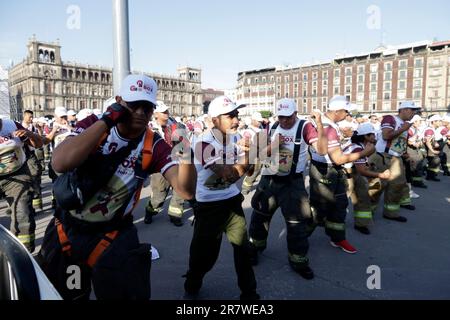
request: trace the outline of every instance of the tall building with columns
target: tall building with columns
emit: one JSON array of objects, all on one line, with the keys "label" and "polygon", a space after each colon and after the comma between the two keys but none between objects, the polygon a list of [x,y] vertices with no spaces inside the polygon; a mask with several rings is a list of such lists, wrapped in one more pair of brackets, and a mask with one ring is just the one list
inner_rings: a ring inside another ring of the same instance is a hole
[{"label": "tall building with columns", "polygon": [[[9,71],[9,88],[13,113],[12,117],[20,119],[23,111],[28,109],[33,111],[36,117],[52,115],[56,107],[61,106],[78,111],[85,108],[102,109],[105,101],[114,96],[113,87],[113,76],[112,69],[100,66],[95,66],[63,61],[59,42],[41,42],[34,37],[27,43],[27,57],[20,63],[12,67]],[[171,108],[171,112],[175,115],[181,115],[202,114],[201,70],[196,68],[182,67],[177,70],[178,75],[163,75],[144,72],[133,72],[137,73],[144,73],[154,78],[158,85],[158,99],[163,101]]]}]

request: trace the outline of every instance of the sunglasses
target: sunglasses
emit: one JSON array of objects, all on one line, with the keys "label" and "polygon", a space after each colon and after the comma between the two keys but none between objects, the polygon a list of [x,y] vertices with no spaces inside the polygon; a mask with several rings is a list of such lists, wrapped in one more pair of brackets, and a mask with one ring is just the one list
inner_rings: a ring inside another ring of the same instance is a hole
[{"label": "sunglasses", "polygon": [[140,108],[142,108],[143,109],[145,114],[148,115],[152,112],[153,112],[156,107],[153,103],[146,101],[136,101],[132,102],[127,102],[127,106],[134,112]]}]

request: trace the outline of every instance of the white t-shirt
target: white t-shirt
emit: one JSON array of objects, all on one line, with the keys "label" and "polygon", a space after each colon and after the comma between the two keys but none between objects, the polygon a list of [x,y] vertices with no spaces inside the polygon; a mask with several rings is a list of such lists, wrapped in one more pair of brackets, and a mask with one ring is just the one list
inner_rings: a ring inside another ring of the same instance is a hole
[{"label": "white t-shirt", "polygon": [[[135,176],[135,172],[134,167],[138,158],[142,153],[145,135],[138,145],[118,167],[114,175],[105,186],[98,191],[92,198],[87,201],[81,212],[71,211],[71,215],[78,219],[89,222],[101,222],[110,221],[117,214],[130,214],[135,203],[135,193],[137,189],[138,182]],[[164,140],[156,132],[153,139],[152,158],[150,166],[147,171],[148,174],[159,172],[163,174],[170,168],[177,164],[171,157],[171,149]],[[105,155],[113,153],[118,150],[127,145],[129,141],[120,136],[117,127],[113,127],[104,144],[98,148],[97,152],[100,152]],[[97,116],[93,115],[77,123],[77,128],[71,135],[78,135],[91,125],[97,121]],[[124,212],[118,210],[126,204],[126,208]]]},{"label": "white t-shirt", "polygon": [[216,137],[212,129],[195,138],[195,165],[197,172],[197,177],[196,200],[200,202],[211,202],[229,199],[239,194],[240,190],[235,183],[230,183],[217,176],[209,167],[215,163],[233,165],[238,162],[238,157],[242,156],[242,152],[236,144],[241,138],[239,134],[229,136],[229,142],[226,147]]},{"label": "white t-shirt", "polygon": [[[383,139],[382,135],[381,133],[380,137],[377,142],[376,147],[377,152],[382,153],[386,152],[391,155],[396,157],[400,157],[406,152],[408,136],[408,131],[406,131],[396,138],[392,140],[387,141]],[[382,121],[381,128],[382,130],[388,128],[395,130],[397,130],[405,123],[402,119],[397,116],[385,116]]]},{"label": "white t-shirt", "polygon": [[20,138],[14,137],[11,134],[19,129],[24,129],[21,125],[11,120],[3,119],[2,122],[2,127],[0,133],[0,176],[3,176],[11,174],[19,170],[23,166],[26,161],[26,156],[23,143]]},{"label": "white t-shirt", "polygon": [[[328,118],[324,116],[322,119],[324,130],[328,140],[328,152],[335,148],[341,148],[342,150],[341,141],[343,140],[343,136],[337,124],[332,121]],[[310,148],[312,161],[313,160],[321,163],[334,164],[328,154],[324,156],[318,154],[314,148]]]}]

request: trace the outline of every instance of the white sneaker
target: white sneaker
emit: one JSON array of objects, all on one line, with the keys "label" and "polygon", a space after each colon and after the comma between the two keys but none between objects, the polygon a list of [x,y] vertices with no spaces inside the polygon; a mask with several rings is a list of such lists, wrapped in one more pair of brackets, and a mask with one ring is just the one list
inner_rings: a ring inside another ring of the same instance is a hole
[{"label": "white sneaker", "polygon": [[420,195],[419,195],[412,190],[410,192],[410,197],[411,199],[415,199],[420,198]]}]

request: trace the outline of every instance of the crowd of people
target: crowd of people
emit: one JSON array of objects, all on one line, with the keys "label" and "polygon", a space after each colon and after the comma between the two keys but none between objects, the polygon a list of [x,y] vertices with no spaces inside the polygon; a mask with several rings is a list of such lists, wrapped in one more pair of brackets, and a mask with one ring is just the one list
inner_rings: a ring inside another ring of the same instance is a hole
[{"label": "crowd of people", "polygon": [[[277,102],[275,115],[267,120],[257,111],[250,116],[239,116],[240,109],[246,108],[221,95],[210,103],[208,114],[183,118],[171,115],[168,106],[157,100],[157,85],[153,79],[142,75],[130,75],[124,81],[114,104],[104,111],[84,109],[78,112],[57,107],[53,119],[33,118],[33,111],[24,111],[22,123],[0,118],[0,193],[7,201],[11,218],[10,229],[31,253],[35,250],[35,214],[42,209],[41,175],[46,168],[54,186],[52,205],[54,216],[48,226],[37,258],[45,273],[65,299],[89,299],[92,286],[97,299],[150,299],[150,245],[140,243],[132,214],[139,200],[144,181],[150,176],[151,196],[145,207],[145,224],[151,224],[154,218],[161,215],[167,197],[172,190],[168,211],[169,221],[176,227],[183,226],[186,203],[193,208],[195,220],[184,287],[187,294],[196,295],[201,289],[204,277],[213,267],[218,257],[224,232],[232,246],[241,299],[259,299],[253,266],[258,264],[261,252],[266,248],[272,218],[279,208],[286,223],[286,235],[289,265],[304,279],[314,279],[314,273],[308,257],[309,245],[308,238],[321,226],[330,240],[330,245],[350,254],[358,252],[346,237],[346,219],[350,200],[353,207],[354,229],[369,236],[375,212],[384,193],[383,218],[402,223],[408,222],[400,210],[416,210],[411,199],[419,197],[412,188],[427,188],[427,183],[440,182],[439,175],[450,176],[450,116],[433,115],[423,119],[420,107],[409,101],[401,102],[397,114],[362,116],[342,95],[331,98],[325,113],[315,110],[309,115],[299,115],[294,99],[283,99]],[[82,288],[71,290],[66,287],[67,265],[79,265],[83,273]],[[242,206],[243,199],[255,189],[251,199],[252,212],[248,227]],[[309,175],[309,189],[304,181]]]}]

